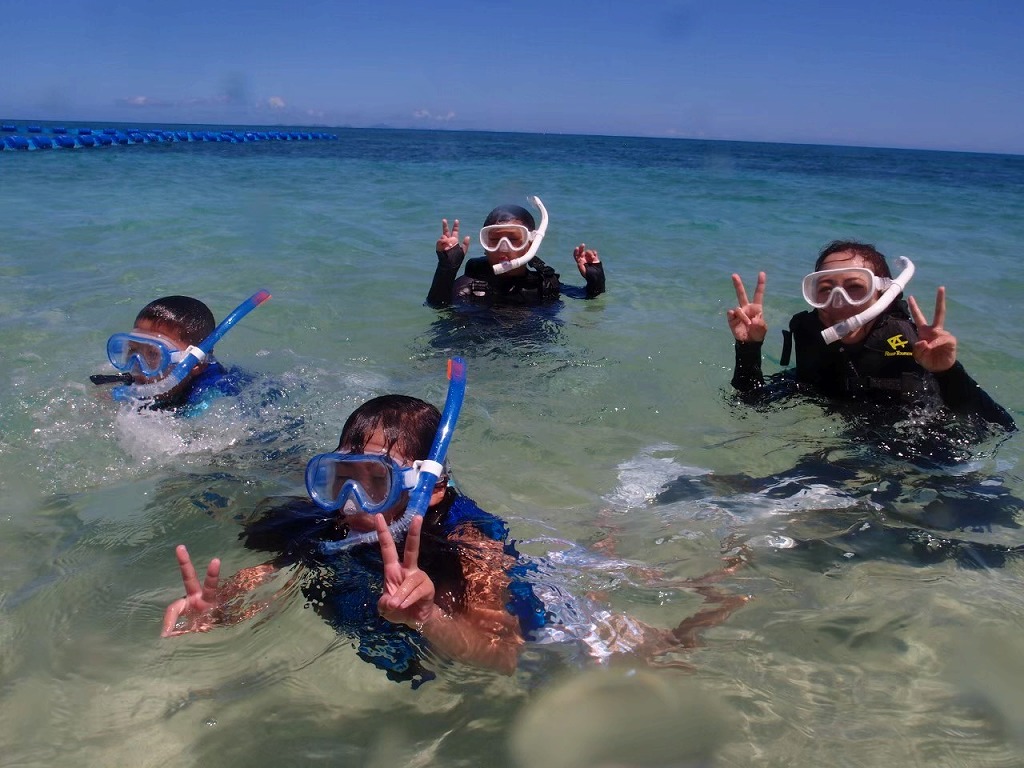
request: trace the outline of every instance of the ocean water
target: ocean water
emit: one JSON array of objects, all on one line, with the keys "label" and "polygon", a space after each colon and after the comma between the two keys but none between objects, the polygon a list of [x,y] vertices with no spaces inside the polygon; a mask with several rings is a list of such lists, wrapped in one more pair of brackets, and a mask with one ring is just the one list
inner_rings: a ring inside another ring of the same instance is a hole
[{"label": "ocean water", "polygon": [[[1021,596],[1024,481],[1020,435],[969,439],[957,430],[923,429],[950,459],[916,452],[917,422],[870,425],[897,439],[872,442],[812,401],[754,410],[731,396],[732,342],[724,313],[735,301],[729,275],[768,272],[766,372],[777,370],[782,328],[800,307],[799,282],[824,244],[839,237],[864,240],[918,265],[910,290],[930,315],[937,286],[948,289],[947,327],[959,337],[959,359],[992,396],[1024,423],[1024,340],[1017,319],[1024,310],[1024,157],[894,150],[628,138],[339,129],[337,141],[242,144],[182,144],[0,153],[0,348],[3,360],[0,393],[0,740],[6,765],[601,765],[1019,765],[1024,759],[1024,600]],[[262,559],[238,544],[239,523],[268,496],[301,493],[306,458],[334,446],[347,413],[368,397],[395,391],[443,402],[445,359],[458,353],[469,363],[468,395],[450,455],[458,482],[482,507],[507,519],[521,551],[546,563],[546,579],[591,605],[669,629],[702,607],[689,582],[741,554],[746,564],[716,583],[723,592],[752,598],[692,647],[601,666],[532,649],[512,678],[451,664],[417,691],[387,680],[306,606],[288,573],[276,583],[271,610],[254,621],[192,637],[160,640],[162,609],[182,591],[172,547],[185,542],[198,562],[219,555],[228,574]],[[134,413],[111,402],[87,377],[107,370],[103,343],[153,297],[182,292],[205,300],[220,318],[261,287],[274,294],[218,344],[218,356],[259,376],[253,397],[218,401],[198,420]],[[609,277],[607,295],[536,312],[439,312],[423,305],[443,216],[473,235],[492,206],[540,195],[552,217],[541,255],[569,283],[582,284],[570,256],[579,241],[598,249]]]}]

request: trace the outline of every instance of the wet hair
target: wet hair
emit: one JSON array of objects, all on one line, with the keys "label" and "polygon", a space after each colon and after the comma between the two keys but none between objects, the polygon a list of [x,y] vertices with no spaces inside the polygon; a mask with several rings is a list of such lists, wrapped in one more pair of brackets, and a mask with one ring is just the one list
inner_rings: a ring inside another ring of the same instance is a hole
[{"label": "wet hair", "polygon": [[846,241],[836,240],[828,244],[820,253],[815,264],[814,271],[820,271],[823,263],[830,255],[842,252],[849,252],[861,258],[870,265],[872,272],[878,277],[892,278],[892,276],[884,255],[872,245],[853,241]]},{"label": "wet hair", "polygon": [[441,414],[435,406],[417,398],[403,395],[392,394],[371,399],[353,411],[344,424],[337,452],[363,453],[367,441],[378,428],[382,430],[386,451],[391,456],[393,450],[409,461],[427,458],[440,422]]},{"label": "wet hair", "polygon": [[141,321],[146,320],[174,331],[179,338],[189,344],[198,345],[212,333],[216,325],[212,312],[203,302],[188,296],[174,295],[152,301],[139,312],[135,320],[136,325]]},{"label": "wet hair", "polygon": [[525,208],[521,206],[512,204],[506,204],[494,208],[488,215],[484,222],[483,226],[512,222],[520,222],[528,227],[532,231],[537,229],[533,215]]}]

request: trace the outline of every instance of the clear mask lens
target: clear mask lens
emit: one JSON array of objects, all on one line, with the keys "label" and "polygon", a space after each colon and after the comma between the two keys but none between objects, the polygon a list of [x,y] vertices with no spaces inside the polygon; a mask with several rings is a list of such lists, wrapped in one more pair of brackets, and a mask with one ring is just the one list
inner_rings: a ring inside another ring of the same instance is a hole
[{"label": "clear mask lens", "polygon": [[483,227],[480,231],[480,243],[485,251],[492,252],[499,250],[504,246],[508,250],[517,251],[526,248],[532,240],[533,233],[524,225],[512,224],[498,224]]},{"label": "clear mask lens", "polygon": [[343,509],[347,512],[355,508],[368,513],[381,512],[395,505],[402,494],[415,484],[414,478],[407,476],[415,471],[403,468],[386,455],[376,455],[329,453],[316,456],[308,463],[306,473],[306,486],[311,499],[320,507],[330,511]]},{"label": "clear mask lens", "polygon": [[183,359],[183,352],[159,337],[135,332],[124,334],[116,334],[110,337],[107,344],[108,359],[115,368],[122,371],[130,371],[136,368],[145,376],[160,376],[169,372],[172,366]]},{"label": "clear mask lens", "polygon": [[838,308],[849,306],[857,307],[868,303],[873,299],[877,291],[884,290],[891,283],[890,279],[876,277],[868,268],[855,267],[843,269],[825,270],[809,274],[804,278],[802,287],[804,300],[813,307],[820,308],[831,306]]}]

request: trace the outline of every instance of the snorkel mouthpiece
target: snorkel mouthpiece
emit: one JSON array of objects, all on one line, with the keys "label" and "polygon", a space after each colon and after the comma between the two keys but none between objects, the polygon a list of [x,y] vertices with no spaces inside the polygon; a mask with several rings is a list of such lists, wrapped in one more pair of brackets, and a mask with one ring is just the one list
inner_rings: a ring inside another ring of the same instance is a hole
[{"label": "snorkel mouthpiece", "polygon": [[113,400],[125,402],[150,400],[170,391],[183,382],[193,368],[202,363],[212,351],[216,343],[244,316],[271,297],[268,291],[260,290],[237,307],[216,327],[212,333],[197,346],[190,346],[186,351],[184,359],[165,377],[149,384],[121,386],[115,388],[112,393]]},{"label": "snorkel mouthpiece", "polygon": [[[455,357],[448,360],[447,373],[449,384],[445,404],[434,440],[426,459],[413,464],[419,472],[417,484],[411,492],[405,512],[400,518],[387,527],[395,542],[404,539],[414,517],[424,515],[429,507],[431,497],[438,480],[444,471],[444,464],[448,448],[455,430],[465,395],[466,379],[466,363],[461,357]],[[327,555],[338,553],[361,544],[377,543],[378,533],[374,530],[354,535],[350,534],[340,541],[322,542],[320,546],[323,553]]]},{"label": "snorkel mouthpiece", "polygon": [[821,334],[826,344],[831,344],[852,333],[872,320],[889,308],[906,287],[914,273],[915,267],[911,260],[905,257],[897,257],[896,264],[902,268],[899,275],[892,280],[892,284],[885,290],[875,303],[860,313],[830,327],[823,330]]},{"label": "snorkel mouthpiece", "polygon": [[100,374],[90,375],[90,381],[95,385],[106,385],[118,383],[129,384],[134,380],[130,373],[122,373],[120,374]]},{"label": "snorkel mouthpiece", "polygon": [[535,256],[545,235],[548,224],[548,216],[547,211],[539,197],[533,196],[526,199],[540,211],[541,220],[539,226],[535,231],[530,248],[525,254],[513,260],[498,263],[493,265],[493,271],[497,276],[524,266]]}]

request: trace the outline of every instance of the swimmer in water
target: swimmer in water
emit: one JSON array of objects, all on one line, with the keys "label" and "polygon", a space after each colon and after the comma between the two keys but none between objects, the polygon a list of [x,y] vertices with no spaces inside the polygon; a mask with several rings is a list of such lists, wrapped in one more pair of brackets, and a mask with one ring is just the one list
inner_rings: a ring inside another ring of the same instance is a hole
[{"label": "swimmer in water", "polygon": [[[420,474],[444,434],[450,440],[458,410],[445,407],[445,415],[423,400],[402,395],[385,395],[362,404],[347,419],[336,451],[311,458],[306,471],[307,498],[275,503],[241,532],[246,548],[274,553],[270,562],[244,569],[222,583],[219,558],[211,561],[201,583],[184,545],[175,549],[186,594],[166,607],[162,632],[164,637],[202,631],[248,619],[267,606],[245,600],[253,590],[271,580],[280,569],[299,565],[303,591],[311,606],[341,634],[354,640],[361,658],[386,671],[388,678],[417,686],[434,677],[429,653],[507,674],[513,674],[526,641],[584,643],[589,656],[605,661],[610,655],[692,644],[698,630],[722,620],[746,598],[705,595],[716,607],[686,620],[675,630],[660,630],[602,611],[587,622],[579,604],[544,605],[531,578],[536,568],[516,551],[505,522],[481,509],[453,486],[446,468],[438,467],[436,476]],[[412,498],[411,486],[421,487],[427,477],[423,501]],[[694,591],[711,590],[710,586],[695,584]],[[569,623],[555,625],[564,616]]]},{"label": "swimmer in water", "polygon": [[[945,328],[946,288],[938,287],[933,320],[929,323],[913,296],[905,303],[901,294],[914,269],[909,260],[900,259],[901,273],[894,278],[884,256],[871,245],[852,241],[834,241],[822,250],[811,273],[803,279],[803,296],[812,309],[793,316],[785,336],[782,365],[789,365],[790,344],[796,345],[796,381],[829,398],[900,406],[942,406],[956,414],[979,417],[1008,431],[1015,430],[1014,419],[971,378],[957,358],[957,338]],[[763,310],[766,276],[761,272],[751,301],[738,274],[731,276],[739,304],[726,313],[735,341],[736,363],[731,385],[742,394],[756,396],[767,389],[761,366],[761,348],[768,329]]]},{"label": "swimmer in water", "polygon": [[472,238],[467,235],[460,240],[460,223],[457,218],[450,227],[447,219],[442,219],[442,234],[435,244],[438,263],[426,301],[430,306],[443,307],[461,301],[506,305],[534,305],[557,299],[563,293],[577,297],[594,298],[605,291],[604,267],[596,251],[581,243],[574,248],[573,259],[586,284],[584,289],[561,285],[559,274],[536,255],[547,228],[547,212],[538,197],[532,199],[543,217],[539,228],[530,210],[518,205],[502,205],[492,210],[485,220],[479,234],[479,240],[486,256],[470,259],[461,278],[457,274],[470,249]]},{"label": "swimmer in water", "polygon": [[151,409],[179,409],[187,415],[205,409],[211,400],[224,395],[238,395],[250,377],[237,368],[227,369],[213,355],[213,344],[246,313],[271,296],[262,290],[242,304],[218,326],[210,309],[198,299],[179,295],[163,297],[148,304],[138,313],[132,331],[112,335],[107,342],[108,360],[121,374],[100,374],[90,377],[94,384],[118,384],[113,391],[114,400],[134,402]]}]

